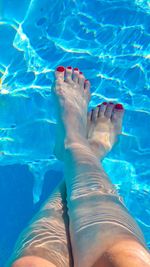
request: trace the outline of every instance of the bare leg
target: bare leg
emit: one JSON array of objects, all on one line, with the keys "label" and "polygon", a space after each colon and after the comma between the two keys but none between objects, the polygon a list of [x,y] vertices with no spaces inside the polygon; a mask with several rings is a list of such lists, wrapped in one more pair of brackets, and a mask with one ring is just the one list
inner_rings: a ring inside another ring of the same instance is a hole
[{"label": "bare leg", "polygon": [[71,251],[71,247],[68,228],[69,224],[67,213],[66,198],[66,189],[64,181],[62,181],[49,198],[44,204],[40,210],[30,223],[28,227],[23,232],[20,236],[11,259],[7,266],[10,266],[14,261],[13,267],[28,267],[32,266],[39,267],[69,267],[73,266]]},{"label": "bare leg", "polygon": [[[70,222],[70,232],[75,266],[83,266],[90,267],[104,255],[110,255],[112,258],[115,245],[116,247],[116,255],[118,254],[117,245],[122,257],[128,253],[130,253],[135,256],[128,266],[134,266],[133,263],[141,253],[141,264],[135,266],[142,266],[148,262],[148,254],[144,247],[144,242],[142,234],[138,227],[119,198],[101,165],[85,143],[85,148],[83,144],[76,143],[72,144],[66,151],[65,161],[66,165],[65,175],[67,186],[67,198]],[[122,244],[122,250],[120,250],[120,244]],[[123,263],[117,266],[124,266]],[[70,167],[68,170],[68,164]]]},{"label": "bare leg", "polygon": [[[66,193],[65,182],[62,182],[52,195],[46,202],[36,216],[31,222],[28,227],[21,235],[16,245],[16,247],[8,266],[14,261],[13,267],[18,267],[31,266],[40,267],[38,266],[46,267],[57,266],[69,267],[73,266],[73,260],[71,252],[71,247],[69,237],[69,224],[67,212],[66,199]],[[56,145],[56,153],[61,154],[61,149],[59,144],[58,148]],[[65,133],[61,132],[60,137]],[[85,113],[86,119],[87,117],[87,113]],[[58,158],[62,159],[62,155]],[[63,141],[64,137],[60,139]],[[76,77],[73,78],[76,79]]]},{"label": "bare leg", "polygon": [[[76,79],[72,81],[72,73],[67,71],[67,75],[68,79],[64,81],[64,72],[62,69],[61,72],[56,72],[56,81],[55,90],[60,110],[60,120],[64,134],[65,139],[64,144],[65,150],[63,155],[65,163],[65,179],[67,187],[67,199],[69,212],[71,241],[73,250],[74,266],[79,267],[84,266],[88,267],[95,266],[116,266],[125,267],[124,259],[127,259],[127,266],[134,266],[138,267],[149,266],[149,255],[146,249],[143,236],[139,228],[120,199],[115,189],[102,167],[97,156],[97,152],[91,149],[89,144],[85,137],[85,126],[87,122],[85,116],[87,109],[87,95],[84,89],[86,86],[83,81],[83,76],[75,72],[73,75]],[[102,129],[96,124],[97,130],[94,134],[93,144],[96,146],[99,145],[101,159],[112,146],[115,141],[117,134],[119,134],[122,118],[120,113],[108,104],[105,110],[103,104],[100,109]],[[101,142],[98,137],[100,133]]]}]

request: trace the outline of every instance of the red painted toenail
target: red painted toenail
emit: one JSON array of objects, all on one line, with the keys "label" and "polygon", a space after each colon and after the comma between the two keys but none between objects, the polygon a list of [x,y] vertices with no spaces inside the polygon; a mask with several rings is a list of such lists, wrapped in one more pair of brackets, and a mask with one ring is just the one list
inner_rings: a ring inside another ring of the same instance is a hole
[{"label": "red painted toenail", "polygon": [[79,69],[78,68],[74,68],[75,71],[79,71]]},{"label": "red painted toenail", "polygon": [[117,109],[122,110],[123,108],[122,104],[116,104],[115,107]]},{"label": "red painted toenail", "polygon": [[57,71],[60,72],[64,72],[65,70],[66,69],[62,66],[58,66],[60,67],[57,67]]},{"label": "red painted toenail", "polygon": [[68,66],[67,69],[72,69],[72,67],[70,66]]},{"label": "red painted toenail", "polygon": [[107,105],[107,102],[104,102],[101,104],[106,105]]},{"label": "red painted toenail", "polygon": [[100,104],[96,106],[98,107],[102,106],[100,105]]},{"label": "red painted toenail", "polygon": [[82,74],[84,73],[80,72],[78,73]]},{"label": "red painted toenail", "polygon": [[88,78],[87,80],[86,78],[85,82],[89,82]]}]

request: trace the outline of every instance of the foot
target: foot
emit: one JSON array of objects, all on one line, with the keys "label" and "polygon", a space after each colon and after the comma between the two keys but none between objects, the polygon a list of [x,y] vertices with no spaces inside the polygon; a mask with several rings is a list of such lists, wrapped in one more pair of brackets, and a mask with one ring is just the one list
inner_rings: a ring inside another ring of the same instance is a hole
[{"label": "foot", "polygon": [[59,66],[55,72],[55,76],[54,85],[52,90],[55,100],[57,107],[57,121],[56,138],[56,142],[54,150],[54,153],[59,160],[63,160],[64,148],[66,142],[79,142],[83,137],[86,141],[87,129],[87,113],[88,105],[90,98],[90,85],[89,81],[85,79],[84,75],[76,68],[74,70],[70,67],[65,68]]},{"label": "foot", "polygon": [[124,110],[122,105],[121,104],[117,104],[109,103],[104,102],[96,108],[90,112],[88,113],[87,126],[87,137],[91,148],[97,156],[97,157],[101,159],[110,151],[117,140],[118,135],[121,134],[122,126],[122,121],[124,113]]}]

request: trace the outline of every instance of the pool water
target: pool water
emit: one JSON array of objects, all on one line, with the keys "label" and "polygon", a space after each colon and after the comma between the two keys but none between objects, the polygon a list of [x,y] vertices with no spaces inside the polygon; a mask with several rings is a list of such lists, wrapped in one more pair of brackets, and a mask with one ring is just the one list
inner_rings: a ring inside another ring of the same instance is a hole
[{"label": "pool water", "polygon": [[148,247],[150,247],[150,184],[149,180],[150,174],[150,144],[149,140],[150,124],[150,7],[149,0],[95,0],[91,1],[67,0],[54,1],[50,0],[21,0],[2,0],[0,4],[0,118],[0,213],[1,217],[0,224],[0,267],[3,267],[11,252],[18,235],[52,190],[63,177],[63,165],[53,156],[53,149],[55,141],[55,133],[56,119],[55,104],[51,95],[51,89],[54,69],[59,65],[78,67],[91,82],[92,86],[91,90],[92,94],[89,109],[104,101],[110,101],[122,103],[126,110],[123,125],[123,134],[111,153],[104,159],[103,164],[107,172],[123,197],[128,208],[143,230]]}]

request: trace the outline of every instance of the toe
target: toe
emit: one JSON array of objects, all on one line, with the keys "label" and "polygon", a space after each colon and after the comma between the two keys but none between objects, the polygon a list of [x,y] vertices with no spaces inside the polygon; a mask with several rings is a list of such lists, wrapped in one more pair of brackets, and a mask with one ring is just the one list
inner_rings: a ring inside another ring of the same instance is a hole
[{"label": "toe", "polygon": [[84,90],[84,86],[85,78],[82,72],[80,72],[79,75],[79,83],[80,87]]},{"label": "toe", "polygon": [[78,83],[79,79],[79,69],[78,68],[74,68],[73,73],[73,81],[77,83]]},{"label": "toe", "polygon": [[90,93],[90,84],[89,80],[86,79],[84,83],[84,89],[89,91]]},{"label": "toe", "polygon": [[91,120],[92,122],[96,123],[98,115],[99,109],[99,107],[94,108],[96,109],[92,109]]},{"label": "toe", "polygon": [[90,138],[91,130],[91,129],[92,123],[91,125],[92,121],[91,122],[92,114],[92,110],[88,112],[87,115],[87,138]]},{"label": "toe", "polygon": [[91,97],[90,90],[90,84],[89,80],[85,80],[84,83],[84,91],[87,96],[89,101],[90,101],[90,95]]},{"label": "toe", "polygon": [[65,69],[63,66],[59,66],[59,68],[58,66],[55,72],[55,75],[56,81],[64,81],[64,77]]},{"label": "toe", "polygon": [[98,105],[99,109],[98,113],[98,117],[104,117],[104,114],[107,107],[107,102],[104,102],[100,105]]},{"label": "toe", "polygon": [[107,118],[111,118],[112,112],[114,108],[114,103],[111,102],[107,104],[107,107],[105,111],[105,117]]},{"label": "toe", "polygon": [[116,104],[113,111],[111,118],[112,122],[115,124],[115,128],[117,129],[120,134],[121,132],[122,126],[122,122],[124,114],[124,109],[122,105],[120,104]]},{"label": "toe", "polygon": [[87,120],[90,122],[91,122],[92,114],[92,110],[88,112],[87,116]]},{"label": "toe", "polygon": [[71,83],[72,81],[72,67],[70,66],[66,68],[65,75],[65,81]]}]

